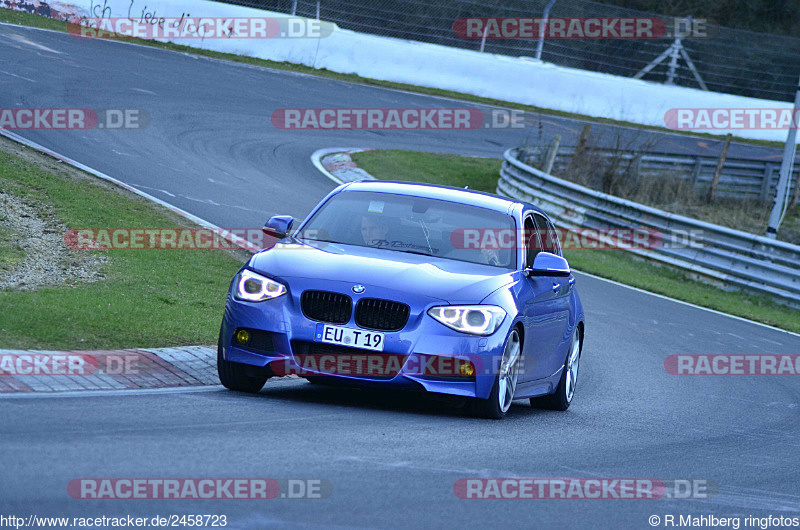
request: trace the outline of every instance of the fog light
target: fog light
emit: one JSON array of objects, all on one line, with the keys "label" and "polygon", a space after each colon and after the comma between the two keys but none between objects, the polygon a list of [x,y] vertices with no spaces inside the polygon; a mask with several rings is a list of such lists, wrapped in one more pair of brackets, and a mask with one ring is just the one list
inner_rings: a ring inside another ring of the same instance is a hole
[{"label": "fog light", "polygon": [[241,329],[236,332],[235,337],[237,342],[241,344],[247,344],[250,338],[249,334],[246,330],[242,329]]},{"label": "fog light", "polygon": [[459,371],[462,376],[472,376],[475,374],[475,370],[473,365],[470,361],[460,365],[459,367]]}]

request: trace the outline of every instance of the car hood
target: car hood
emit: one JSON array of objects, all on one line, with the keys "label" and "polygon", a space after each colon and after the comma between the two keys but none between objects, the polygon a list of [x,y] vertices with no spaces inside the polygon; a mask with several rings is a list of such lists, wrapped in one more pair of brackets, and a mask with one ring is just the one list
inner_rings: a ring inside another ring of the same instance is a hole
[{"label": "car hood", "polygon": [[395,289],[417,296],[436,298],[451,304],[463,304],[478,303],[495,290],[514,281],[514,271],[485,265],[381,249],[329,243],[304,244],[294,240],[285,240],[271,249],[260,252],[252,257],[248,266],[255,271],[278,279],[305,278],[321,279]]}]

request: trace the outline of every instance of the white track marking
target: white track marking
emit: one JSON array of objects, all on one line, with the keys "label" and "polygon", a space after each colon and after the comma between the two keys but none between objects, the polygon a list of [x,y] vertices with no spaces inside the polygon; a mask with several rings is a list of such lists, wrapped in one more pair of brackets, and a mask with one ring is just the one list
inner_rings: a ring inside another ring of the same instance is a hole
[{"label": "white track marking", "polygon": [[12,77],[13,77],[25,80],[30,82],[37,83],[35,80],[9,72],[0,69],[0,73],[8,75]]}]

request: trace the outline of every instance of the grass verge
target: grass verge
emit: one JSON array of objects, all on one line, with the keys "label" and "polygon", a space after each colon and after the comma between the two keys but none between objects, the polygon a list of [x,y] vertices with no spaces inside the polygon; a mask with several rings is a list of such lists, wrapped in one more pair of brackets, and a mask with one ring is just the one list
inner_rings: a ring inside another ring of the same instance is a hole
[{"label": "grass verge", "polygon": [[[494,106],[519,109],[528,112],[586,121],[653,131],[674,133],[703,138],[715,141],[722,141],[720,137],[711,134],[680,131],[659,127],[584,115],[478,96],[447,90],[373,79],[362,77],[356,74],[347,74],[314,68],[294,63],[273,61],[246,56],[201,49],[172,43],[159,42],[154,40],[136,39],[137,44],[235,62],[275,69],[307,74],[366,85],[394,89]],[[0,22],[41,28],[66,32],[68,27],[66,22],[38,15],[6,8],[0,8]],[[769,147],[783,147],[782,143],[734,137],[734,141],[744,143]]]},{"label": "grass verge", "polygon": [[[566,250],[565,255],[575,269],[698,305],[796,332],[800,332],[800,312],[780,305],[767,298],[736,292],[728,292],[690,279],[682,272],[652,264],[619,250],[584,250]],[[351,154],[352,158],[357,165],[377,178],[388,180],[401,180],[463,187],[468,185],[471,189],[495,193],[498,176],[501,164],[500,160],[395,150],[376,150]]]},{"label": "grass verge", "polygon": [[[176,251],[154,250],[105,251],[109,259],[102,270],[105,279],[95,283],[41,288],[33,291],[0,289],[0,348],[31,349],[113,349],[204,344],[215,344],[229,283],[246,255],[215,250]],[[51,208],[60,222],[69,227],[116,227],[163,228],[191,226],[186,220],[137,196],[7,140],[0,138],[0,191],[16,196],[30,205]],[[13,250],[15,240],[2,237],[0,232],[0,258]]]}]

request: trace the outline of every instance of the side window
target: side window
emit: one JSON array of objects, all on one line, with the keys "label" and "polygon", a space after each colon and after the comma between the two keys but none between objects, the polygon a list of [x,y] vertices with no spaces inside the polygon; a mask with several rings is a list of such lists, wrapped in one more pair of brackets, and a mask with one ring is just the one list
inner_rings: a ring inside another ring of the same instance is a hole
[{"label": "side window", "polygon": [[548,229],[547,232],[549,243],[549,247],[553,249],[551,252],[559,256],[563,256],[558,234],[558,233],[553,224],[548,221],[547,224]]},{"label": "side window", "polygon": [[529,216],[525,218],[524,227],[524,238],[526,254],[526,265],[531,266],[532,265],[536,255],[543,247],[541,237],[541,232],[534,223],[533,216]]},{"label": "side window", "polygon": [[543,251],[560,255],[560,248],[557,236],[551,223],[548,222],[545,217],[539,214],[535,214],[534,216],[538,234],[540,235],[541,243],[541,248]]}]

